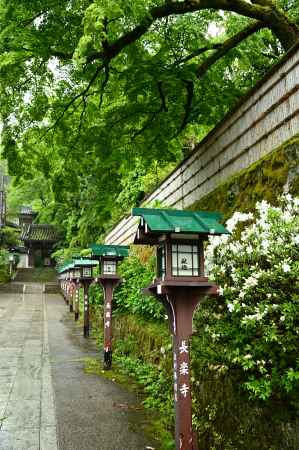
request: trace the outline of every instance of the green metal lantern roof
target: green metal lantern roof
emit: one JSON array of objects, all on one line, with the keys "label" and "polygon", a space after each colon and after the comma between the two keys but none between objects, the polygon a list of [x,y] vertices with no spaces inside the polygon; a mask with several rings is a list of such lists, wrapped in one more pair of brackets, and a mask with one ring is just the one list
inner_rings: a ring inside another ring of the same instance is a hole
[{"label": "green metal lantern roof", "polygon": [[89,256],[113,256],[121,258],[127,257],[129,254],[129,246],[113,245],[109,245],[93,244],[89,247],[90,253],[89,251]]},{"label": "green metal lantern roof", "polygon": [[167,233],[208,234],[229,234],[228,230],[219,222],[223,216],[219,213],[214,212],[175,210],[156,209],[140,208],[133,208],[132,213],[133,216],[138,216],[142,217],[149,228],[151,232],[162,233]]},{"label": "green metal lantern roof", "polygon": [[66,260],[68,261],[64,261],[61,265],[60,263],[59,266],[57,268],[58,273],[62,273],[68,270],[69,270],[70,266],[71,264],[72,266],[72,261],[70,260]]},{"label": "green metal lantern roof", "polygon": [[66,265],[62,265],[64,266],[57,267],[57,271],[58,273],[62,273],[66,271],[67,270],[67,266]]},{"label": "green metal lantern roof", "polygon": [[94,260],[90,259],[83,258],[81,259],[74,259],[73,266],[94,266],[98,265],[98,262]]},{"label": "green metal lantern roof", "polygon": [[99,263],[97,261],[90,259],[82,258],[77,258],[66,262],[62,265],[58,267],[58,273],[62,273],[76,267],[83,266],[95,266]]}]

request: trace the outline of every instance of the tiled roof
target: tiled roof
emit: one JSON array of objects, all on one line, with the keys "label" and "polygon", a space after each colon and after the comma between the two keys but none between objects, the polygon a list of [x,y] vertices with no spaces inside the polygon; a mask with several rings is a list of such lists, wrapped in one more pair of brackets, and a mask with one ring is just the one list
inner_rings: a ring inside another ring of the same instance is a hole
[{"label": "tiled roof", "polygon": [[57,230],[53,225],[45,224],[30,224],[28,225],[24,225],[22,229],[21,236],[21,241],[50,242],[57,242],[59,238]]},{"label": "tiled roof", "polygon": [[20,212],[20,214],[25,215],[36,215],[37,213],[33,211],[31,206],[22,206]]}]

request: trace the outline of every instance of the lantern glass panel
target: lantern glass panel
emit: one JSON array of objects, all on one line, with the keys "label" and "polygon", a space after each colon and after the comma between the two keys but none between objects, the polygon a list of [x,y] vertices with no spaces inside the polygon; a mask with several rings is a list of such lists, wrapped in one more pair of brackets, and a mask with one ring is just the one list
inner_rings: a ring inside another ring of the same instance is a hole
[{"label": "lantern glass panel", "polygon": [[116,274],[116,261],[114,260],[104,260],[103,267],[103,274]]},{"label": "lantern glass panel", "polygon": [[164,245],[157,247],[157,261],[158,277],[163,279],[165,278],[166,270],[166,266],[165,249]]},{"label": "lantern glass panel", "polygon": [[81,273],[80,269],[76,269],[75,272],[75,278],[80,278],[81,277]]},{"label": "lantern glass panel", "polygon": [[172,276],[199,276],[199,246],[195,244],[172,244]]},{"label": "lantern glass panel", "polygon": [[84,267],[83,270],[83,277],[86,278],[90,278],[92,275],[92,271],[91,267]]}]

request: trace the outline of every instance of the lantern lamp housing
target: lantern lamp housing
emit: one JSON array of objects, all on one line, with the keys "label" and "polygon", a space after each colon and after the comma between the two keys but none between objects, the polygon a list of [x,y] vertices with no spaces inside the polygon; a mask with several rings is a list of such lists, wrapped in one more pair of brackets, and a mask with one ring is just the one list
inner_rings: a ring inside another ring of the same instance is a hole
[{"label": "lantern lamp housing", "polygon": [[174,237],[170,235],[161,239],[156,248],[157,262],[157,279],[163,280],[168,279],[193,279],[202,280],[205,276],[204,262],[203,241],[203,237],[191,235],[189,240],[185,236],[184,239],[180,239],[176,236]]},{"label": "lantern lamp housing", "polygon": [[156,245],[157,266],[156,271],[156,281],[190,282],[207,282],[208,279],[205,274],[204,259],[204,243],[210,235],[228,234],[229,233],[219,221],[221,219],[221,215],[217,213],[154,209],[138,208],[134,208],[131,215],[141,217],[134,242],[135,244]]},{"label": "lantern lamp housing", "polygon": [[76,259],[74,262],[76,269],[76,278],[83,280],[91,280],[93,277],[93,269],[97,264],[97,262],[93,260],[81,258],[82,259]]},{"label": "lantern lamp housing", "polygon": [[102,274],[105,275],[116,275],[117,273],[117,262],[118,262],[116,258],[113,258],[103,257],[102,262]]},{"label": "lantern lamp housing", "polygon": [[92,267],[83,267],[82,276],[82,278],[92,278]]},{"label": "lantern lamp housing", "polygon": [[80,268],[76,268],[74,272],[74,278],[79,279],[81,278],[81,272]]},{"label": "lantern lamp housing", "polygon": [[110,277],[112,278],[117,277],[117,273],[118,263],[122,260],[129,255],[129,246],[113,245],[93,244],[90,246],[89,253],[90,257],[99,261],[101,269],[101,276],[108,278]]}]

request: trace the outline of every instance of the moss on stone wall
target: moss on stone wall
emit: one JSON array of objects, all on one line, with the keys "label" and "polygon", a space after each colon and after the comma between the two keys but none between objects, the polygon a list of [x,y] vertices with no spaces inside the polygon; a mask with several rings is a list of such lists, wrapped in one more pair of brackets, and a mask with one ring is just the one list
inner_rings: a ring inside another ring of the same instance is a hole
[{"label": "moss on stone wall", "polygon": [[194,210],[208,210],[219,211],[223,213],[225,220],[229,217],[236,211],[252,211],[257,201],[266,200],[272,204],[275,205],[280,194],[287,190],[293,195],[299,195],[299,134],[263,158],[246,169],[233,176],[210,193],[193,204],[189,209]]}]

